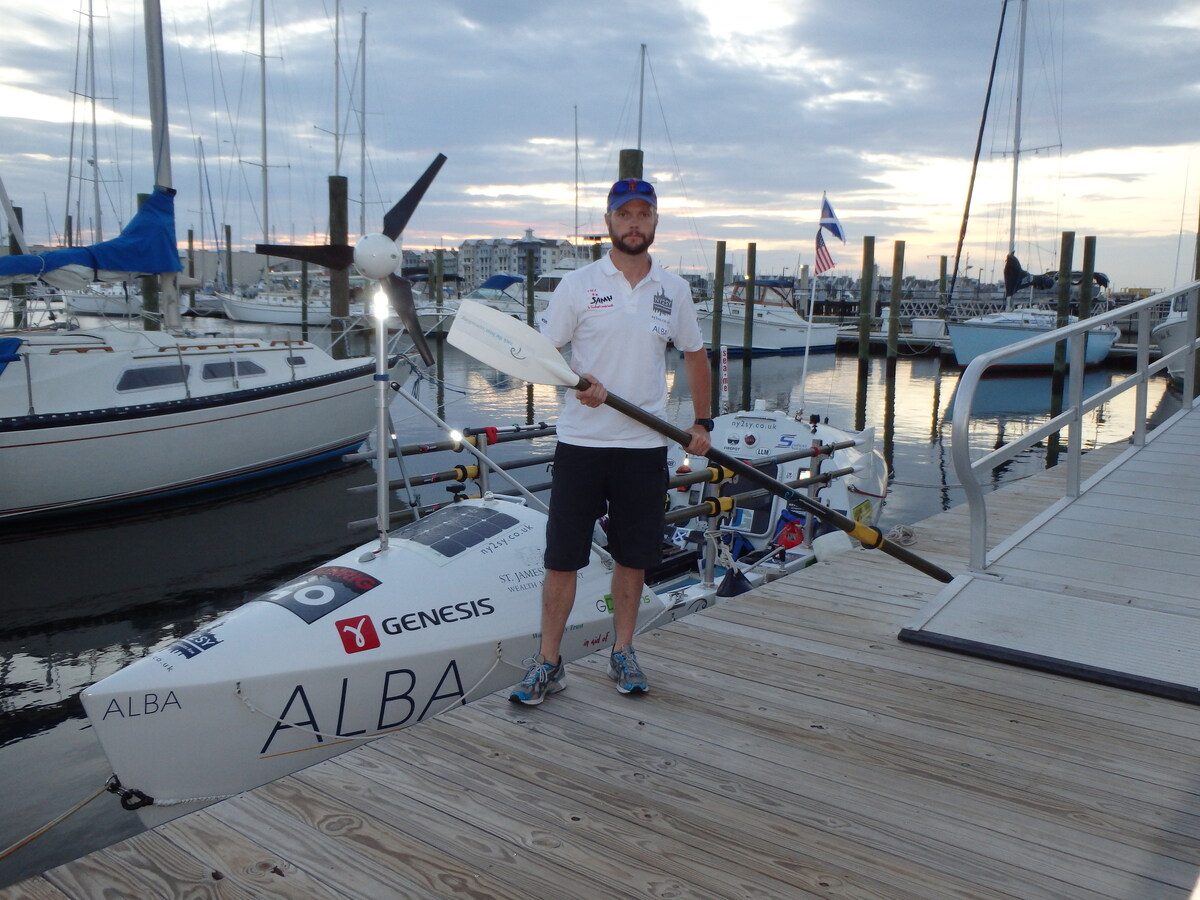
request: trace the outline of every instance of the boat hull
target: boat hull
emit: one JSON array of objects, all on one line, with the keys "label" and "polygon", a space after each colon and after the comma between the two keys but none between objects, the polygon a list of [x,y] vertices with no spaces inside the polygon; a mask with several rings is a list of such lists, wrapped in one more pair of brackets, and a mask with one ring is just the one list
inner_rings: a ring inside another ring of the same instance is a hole
[{"label": "boat hull", "polygon": [[[156,799],[138,815],[151,826],[275,779],[518,682],[539,643],[546,518],[542,513],[510,501],[482,500],[455,504],[393,533],[386,550],[375,554],[363,546],[300,576],[90,687],[82,695],[83,706],[121,784]],[[613,640],[608,573],[593,553],[592,563],[580,572],[576,601],[561,648],[565,662],[610,646]],[[639,612],[639,631],[672,617],[669,606],[651,590],[644,591]]]},{"label": "boat hull", "polygon": [[262,296],[254,298],[244,298],[231,295],[220,295],[222,307],[227,318],[244,322],[267,324],[298,325],[305,323],[311,326],[325,326],[331,324],[330,304],[329,300],[309,299],[306,319],[302,302],[296,298]]},{"label": "boat hull", "polygon": [[370,372],[346,381],[259,400],[246,399],[165,415],[147,415],[94,424],[81,424],[16,432],[0,432],[0,456],[6,476],[0,492],[0,519],[137,500],[208,487],[320,461],[355,449],[367,435],[374,402]]},{"label": "boat hull", "polygon": [[[1157,344],[1163,355],[1170,353],[1183,347],[1189,342],[1190,337],[1186,315],[1173,314],[1164,319],[1151,330],[1151,340]],[[1181,356],[1167,361],[1167,370],[1169,377],[1175,380],[1183,380],[1185,362]]]},{"label": "boat hull", "polygon": [[374,360],[335,360],[308,342],[225,339],[178,339],[159,333],[99,330],[27,335],[0,372],[0,519],[134,501],[258,476],[336,456],[359,445],[375,422]]},{"label": "boat hull", "polygon": [[[1009,346],[1026,339],[1045,333],[1050,329],[1038,325],[1000,324],[967,321],[947,324],[957,364],[964,367],[982,354]],[[1098,365],[1106,359],[1118,334],[1116,328],[1090,331],[1086,337],[1085,364]],[[1054,364],[1055,345],[1049,344],[996,364],[997,367],[1048,367]],[[1072,346],[1078,337],[1069,339]]]},{"label": "boat hull", "polygon": [[[830,351],[836,348],[839,327],[835,324],[809,323],[789,308],[785,309],[767,306],[755,309],[752,337],[752,352],[764,354],[792,354]],[[721,327],[721,341],[732,355],[743,351],[745,320],[743,304],[726,301],[722,308]],[[714,350],[718,349],[713,342],[714,316],[710,310],[702,310],[698,317],[705,343]]]}]

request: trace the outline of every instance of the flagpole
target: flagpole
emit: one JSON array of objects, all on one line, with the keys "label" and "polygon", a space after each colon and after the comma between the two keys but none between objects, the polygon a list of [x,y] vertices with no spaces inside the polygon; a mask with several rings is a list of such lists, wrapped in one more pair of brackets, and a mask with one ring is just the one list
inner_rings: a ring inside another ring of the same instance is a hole
[{"label": "flagpole", "polygon": [[806,392],[809,357],[811,349],[811,332],[813,321],[813,316],[815,292],[815,264],[814,267],[814,274],[810,281],[810,293],[808,305],[807,327],[805,343],[805,354],[802,372],[801,396],[800,400],[801,414],[805,411]]}]

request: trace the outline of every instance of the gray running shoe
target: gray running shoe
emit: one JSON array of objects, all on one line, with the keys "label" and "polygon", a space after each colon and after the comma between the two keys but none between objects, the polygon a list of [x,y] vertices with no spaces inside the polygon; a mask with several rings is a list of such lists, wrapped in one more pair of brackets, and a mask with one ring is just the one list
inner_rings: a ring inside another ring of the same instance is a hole
[{"label": "gray running shoe", "polygon": [[620,648],[614,648],[610,660],[608,672],[610,677],[615,680],[618,691],[624,694],[635,693],[646,693],[649,689],[647,680],[638,663],[632,643]]},{"label": "gray running shoe", "polygon": [[542,703],[546,695],[558,692],[565,688],[565,671],[561,658],[556,665],[550,665],[540,653],[524,661],[529,668],[524,678],[510,693],[510,701],[527,705],[538,705]]}]

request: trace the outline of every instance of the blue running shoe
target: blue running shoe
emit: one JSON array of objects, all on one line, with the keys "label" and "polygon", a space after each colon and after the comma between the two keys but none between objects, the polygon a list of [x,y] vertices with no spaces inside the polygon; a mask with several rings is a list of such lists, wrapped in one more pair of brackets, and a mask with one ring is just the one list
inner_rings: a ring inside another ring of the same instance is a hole
[{"label": "blue running shoe", "polygon": [[649,689],[647,680],[638,663],[632,643],[620,648],[614,648],[610,660],[608,674],[616,683],[618,691],[624,694],[635,693],[646,693]]},{"label": "blue running shoe", "polygon": [[561,658],[556,665],[550,665],[540,653],[524,661],[529,668],[523,680],[514,688],[509,697],[510,701],[527,705],[538,705],[542,703],[546,695],[558,692],[566,688],[565,671]]}]

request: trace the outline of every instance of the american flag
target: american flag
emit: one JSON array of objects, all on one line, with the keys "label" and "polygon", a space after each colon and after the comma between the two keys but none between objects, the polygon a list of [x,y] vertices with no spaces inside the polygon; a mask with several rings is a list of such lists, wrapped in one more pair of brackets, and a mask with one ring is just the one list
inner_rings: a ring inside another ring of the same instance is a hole
[{"label": "american flag", "polygon": [[830,254],[824,241],[822,232],[819,228],[816,237],[816,251],[815,274],[819,275],[835,266],[836,264]]}]

